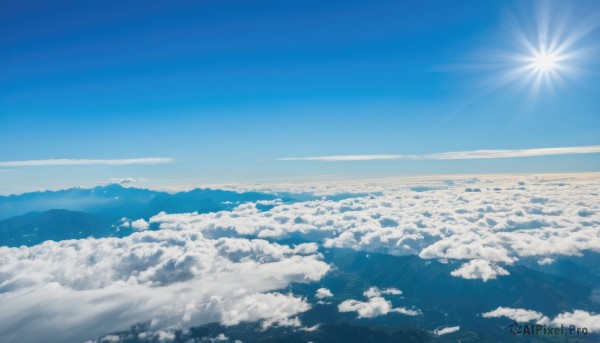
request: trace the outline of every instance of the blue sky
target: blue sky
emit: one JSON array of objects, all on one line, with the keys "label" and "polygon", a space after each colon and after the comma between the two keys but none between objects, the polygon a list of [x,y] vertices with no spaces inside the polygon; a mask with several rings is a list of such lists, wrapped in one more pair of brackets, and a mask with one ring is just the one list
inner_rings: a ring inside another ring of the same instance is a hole
[{"label": "blue sky", "polygon": [[[251,1],[57,1],[4,1],[0,18],[0,194],[27,190],[97,184],[112,177],[146,178],[148,186],[279,180],[326,176],[363,177],[471,173],[600,171],[600,154],[575,154],[514,158],[447,160],[283,161],[277,159],[291,157],[387,154],[425,154],[486,149],[527,149],[600,145],[600,70],[597,62],[600,33],[592,25],[600,10],[598,1],[571,1],[567,12],[564,3],[541,2],[549,8],[551,28],[563,27],[559,40],[576,37],[556,64],[566,68],[536,91],[529,71],[502,85],[499,80],[523,63],[505,56],[523,53],[513,34],[518,30],[535,42],[541,10],[534,2],[502,1]],[[26,160],[71,159],[129,159],[167,157],[173,162],[161,164],[23,166],[7,163]],[[513,15],[523,30],[509,26]]]}]

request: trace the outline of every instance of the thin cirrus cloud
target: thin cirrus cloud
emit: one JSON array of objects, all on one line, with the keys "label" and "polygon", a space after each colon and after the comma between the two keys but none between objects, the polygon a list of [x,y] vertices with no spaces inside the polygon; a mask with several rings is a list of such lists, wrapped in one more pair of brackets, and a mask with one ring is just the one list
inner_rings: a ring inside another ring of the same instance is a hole
[{"label": "thin cirrus cloud", "polygon": [[384,154],[362,155],[338,155],[324,156],[302,157],[289,157],[276,159],[279,161],[325,161],[329,162],[344,161],[392,160],[453,160],[476,159],[511,158],[557,155],[582,154],[600,153],[600,146],[594,146],[565,147],[553,148],[520,149],[512,150],[505,149],[499,150],[480,150],[436,153],[426,154]]},{"label": "thin cirrus cloud", "polygon": [[0,162],[0,167],[25,167],[48,166],[84,165],[122,165],[145,164],[163,164],[176,162],[173,158],[154,157],[152,158],[143,158],[121,159],[56,159],[34,160],[8,161]]}]

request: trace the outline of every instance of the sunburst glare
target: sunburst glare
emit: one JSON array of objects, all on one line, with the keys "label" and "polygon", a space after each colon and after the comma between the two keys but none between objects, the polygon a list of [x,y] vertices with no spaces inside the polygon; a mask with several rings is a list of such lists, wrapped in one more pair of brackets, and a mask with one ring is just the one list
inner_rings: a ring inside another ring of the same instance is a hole
[{"label": "sunburst glare", "polygon": [[520,16],[513,15],[509,21],[509,30],[511,39],[517,43],[516,50],[516,55],[512,62],[511,70],[504,72],[509,76],[504,80],[521,82],[521,86],[529,87],[529,94],[535,97],[542,91],[551,91],[567,79],[572,79],[581,69],[586,56],[586,39],[595,27],[594,21],[581,18],[575,21],[572,13],[569,8],[560,8],[559,3],[546,2],[539,2],[531,11],[521,11],[526,15]]},{"label": "sunburst glare", "polygon": [[561,57],[551,53],[540,52],[533,56],[530,66],[535,72],[543,74],[544,73],[554,72],[558,67],[558,61]]},{"label": "sunburst glare", "polygon": [[594,45],[588,40],[597,25],[591,16],[580,13],[575,13],[563,3],[542,1],[529,8],[521,8],[507,16],[506,29],[500,37],[496,47],[478,55],[467,68],[481,73],[487,71],[484,82],[486,87],[479,89],[491,91],[501,88],[508,88],[518,94],[528,94],[530,99],[535,99],[540,93],[553,92],[568,81],[576,81],[583,72],[585,63],[594,52]]}]

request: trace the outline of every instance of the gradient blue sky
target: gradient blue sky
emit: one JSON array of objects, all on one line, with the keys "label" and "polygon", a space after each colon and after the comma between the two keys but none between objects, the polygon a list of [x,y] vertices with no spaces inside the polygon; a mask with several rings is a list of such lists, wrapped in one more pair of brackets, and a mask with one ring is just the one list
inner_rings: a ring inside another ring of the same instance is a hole
[{"label": "gradient blue sky", "polygon": [[[521,149],[600,145],[600,80],[597,50],[600,34],[595,27],[569,48],[579,53],[569,64],[579,69],[533,94],[533,85],[524,79],[490,89],[512,65],[494,55],[496,51],[519,53],[509,28],[511,13],[523,26],[525,35],[535,35],[536,3],[520,1],[309,1],[44,1],[5,1],[0,6],[0,193],[21,192],[34,189],[96,184],[113,177],[145,178],[149,186],[281,180],[323,176],[361,177],[469,173],[600,171],[600,153],[519,158],[459,160],[277,161],[286,157],[371,154],[423,154],[484,149]],[[2,166],[1,162],[55,159],[123,159],[167,156],[176,162],[166,164],[27,166]],[[570,16],[556,21],[565,23],[564,38],[583,32],[587,17],[592,23],[600,11],[600,1],[569,1]],[[565,14],[564,8],[550,6],[552,16]]]}]

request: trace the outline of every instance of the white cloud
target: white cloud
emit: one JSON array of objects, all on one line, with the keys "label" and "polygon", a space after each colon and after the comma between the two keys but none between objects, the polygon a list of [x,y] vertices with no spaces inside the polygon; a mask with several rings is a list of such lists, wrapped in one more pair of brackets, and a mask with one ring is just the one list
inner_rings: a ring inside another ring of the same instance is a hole
[{"label": "white cloud", "polygon": [[176,336],[173,332],[161,330],[160,330],[156,333],[155,337],[161,342],[168,341],[174,341],[176,337]]},{"label": "white cloud", "polygon": [[111,178],[102,183],[108,185],[112,184],[116,184],[124,186],[132,185],[140,182],[144,182],[148,180],[147,179],[133,178]]},{"label": "white cloud", "polygon": [[542,259],[541,259],[536,262],[540,265],[548,265],[553,263],[556,261],[552,258],[547,257]]},{"label": "white cloud", "polygon": [[[167,342],[171,342],[175,340],[177,336],[173,330],[160,330],[156,331],[149,331],[139,332],[136,337],[140,340],[148,342],[150,341]],[[115,335],[115,337],[121,339],[121,338]],[[214,342],[214,339],[209,341]],[[131,338],[130,336],[126,338]],[[102,343],[102,340],[99,341]]]},{"label": "white cloud", "polygon": [[495,278],[500,275],[509,275],[508,271],[488,261],[479,259],[475,259],[463,264],[460,268],[451,272],[451,276],[461,277],[467,279],[482,279],[484,282]]},{"label": "white cloud", "polygon": [[283,288],[291,282],[317,282],[330,268],[315,254],[314,243],[295,247],[270,243],[266,241],[231,238],[208,239],[194,230],[162,230],[139,232],[124,238],[85,239],[56,242],[49,241],[36,246],[15,248],[0,247],[0,299],[3,309],[0,313],[0,335],[9,341],[30,342],[44,341],[49,342],[82,341],[95,338],[107,333],[126,329],[139,322],[150,322],[150,329],[154,331],[176,327],[194,326],[209,322],[220,322],[225,325],[234,325],[243,321],[262,321],[263,326],[278,325],[302,325],[296,315],[311,308],[305,299],[272,291]]},{"label": "white cloud", "polygon": [[362,161],[371,160],[452,160],[475,159],[506,158],[511,158],[541,156],[554,155],[600,153],[600,146],[581,146],[577,147],[542,148],[528,149],[520,149],[510,150],[506,149],[494,150],[480,150],[423,154],[408,155],[386,154],[360,155],[340,155],[324,156],[302,157],[289,157],[276,159],[280,161]]},{"label": "white cloud", "polygon": [[373,286],[366,290],[363,294],[368,300],[366,301],[360,301],[352,299],[344,301],[338,305],[339,312],[358,312],[358,318],[372,318],[378,316],[385,315],[391,312],[400,313],[405,315],[414,316],[421,314],[420,310],[411,310],[404,308],[393,308],[392,303],[381,296],[384,295],[399,295],[403,293],[395,288],[380,289]]},{"label": "white cloud", "polygon": [[575,310],[571,312],[564,312],[551,319],[539,312],[531,310],[515,308],[499,307],[492,311],[481,314],[485,318],[491,318],[506,317],[518,322],[534,322],[540,324],[550,324],[558,326],[562,324],[566,326],[574,325],[581,328],[586,328],[591,332],[600,332],[600,314],[596,314],[581,310]]},{"label": "white cloud", "polygon": [[225,334],[221,333],[215,337],[210,339],[211,342],[224,342],[229,340],[229,339]]},{"label": "white cloud", "polygon": [[171,330],[159,330],[154,332],[152,331],[147,331],[138,333],[137,338],[140,340],[148,341],[169,342],[173,342],[176,338],[176,334]]},{"label": "white cloud", "polygon": [[157,158],[143,158],[121,159],[57,159],[35,160],[11,161],[0,161],[0,167],[23,167],[46,166],[82,165],[121,165],[144,164],[162,164],[175,162],[174,158],[165,158],[159,157]]},{"label": "white cloud", "polygon": [[[159,214],[149,219],[166,229],[179,229],[190,228],[211,234],[222,232],[274,239],[296,236],[331,247],[347,248],[398,255],[417,255],[424,259],[453,260],[470,260],[453,274],[461,277],[489,279],[508,274],[504,266],[529,258],[537,260],[565,256],[575,256],[587,251],[600,251],[600,201],[596,194],[600,183],[598,173],[578,176],[516,176],[455,178],[451,180],[371,180],[360,182],[312,186],[305,185],[295,191],[312,190],[325,193],[356,192],[368,192],[370,195],[336,201],[332,200],[320,200],[278,205],[267,211],[261,211],[252,203],[240,205],[232,211],[206,214]],[[467,189],[477,189],[481,192],[466,192]]]},{"label": "white cloud", "polygon": [[402,293],[401,291],[396,288],[388,288],[380,290],[378,287],[371,287],[364,292],[363,295],[368,298],[381,296],[382,295],[401,295]]},{"label": "white cloud", "polygon": [[581,328],[587,328],[590,332],[594,332],[596,333],[600,332],[600,314],[595,314],[580,310],[574,310],[576,311],[563,313],[555,317],[552,321],[555,325],[560,325],[562,324],[566,326],[571,325],[575,325]]},{"label": "white cloud", "polygon": [[137,230],[143,231],[148,229],[150,224],[146,221],[143,219],[139,219],[131,222],[131,227]]},{"label": "white cloud", "polygon": [[108,335],[99,340],[102,343],[116,343],[121,341],[120,337],[116,335]]},{"label": "white cloud", "polygon": [[460,326],[454,326],[452,327],[447,327],[435,329],[434,332],[435,335],[439,336],[456,332],[460,330]]},{"label": "white cloud", "polygon": [[485,318],[491,318],[506,317],[518,322],[534,322],[542,324],[549,323],[549,318],[545,316],[541,313],[536,311],[523,309],[503,307],[499,307],[492,311],[481,314]]},{"label": "white cloud", "polygon": [[404,308],[393,308],[392,303],[379,296],[369,297],[368,301],[360,301],[352,299],[344,301],[338,305],[339,312],[358,312],[358,318],[371,318],[387,314],[393,312],[411,316],[415,316],[421,314],[421,312],[417,310],[411,310]]},{"label": "white cloud", "polygon": [[363,291],[363,295],[368,298],[377,297],[381,295],[381,294],[377,287],[371,287],[364,292]]},{"label": "white cloud", "polygon": [[[301,323],[297,317],[293,317],[293,315],[309,310],[310,306],[304,299],[293,296],[289,294],[271,293],[264,294],[260,293],[243,297],[238,301],[228,307],[224,313],[221,322],[225,325],[235,325],[241,322],[255,321],[258,319],[264,319],[262,325],[264,329],[274,325],[300,327]],[[218,300],[229,303],[232,300],[223,298]]]},{"label": "white cloud", "polygon": [[323,299],[328,297],[332,297],[333,295],[331,291],[329,289],[325,288],[318,288],[316,292],[315,297],[319,299]]},{"label": "white cloud", "polygon": [[[600,251],[600,177],[596,174],[583,176],[495,176],[426,180],[388,180],[311,185],[283,188],[327,194],[346,192],[363,192],[368,194],[356,198],[276,204],[272,209],[261,211],[253,203],[243,204],[230,211],[204,214],[193,213],[157,214],[148,221],[159,224],[162,230],[140,232],[125,238],[90,239],[78,241],[49,242],[30,248],[0,248],[0,303],[10,311],[0,311],[0,336],[15,335],[30,331],[45,337],[48,332],[59,341],[97,337],[115,329],[110,323],[118,322],[124,327],[142,320],[152,320],[155,331],[182,323],[189,325],[211,321],[233,323],[243,320],[262,320],[265,325],[300,325],[296,315],[307,309],[306,299],[274,292],[292,282],[318,281],[329,267],[319,259],[318,245],[401,255],[416,255],[425,259],[466,261],[452,274],[459,277],[489,280],[509,273],[503,267],[528,258],[534,261],[578,255],[586,251]],[[382,296],[396,291],[375,289],[366,301],[346,300],[339,309],[356,312],[365,317],[392,312],[415,314],[416,310],[396,309]],[[312,242],[293,247],[247,238],[252,237],[282,239],[293,236]],[[275,310],[267,310],[258,305],[250,312],[240,311],[258,300],[275,306]],[[209,239],[224,234],[245,238]],[[54,332],[61,325],[77,329]],[[466,192],[467,187],[481,192]]]},{"label": "white cloud", "polygon": [[381,294],[397,295],[401,295],[402,293],[401,291],[396,288],[387,288],[382,290],[381,289]]}]

